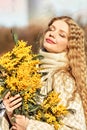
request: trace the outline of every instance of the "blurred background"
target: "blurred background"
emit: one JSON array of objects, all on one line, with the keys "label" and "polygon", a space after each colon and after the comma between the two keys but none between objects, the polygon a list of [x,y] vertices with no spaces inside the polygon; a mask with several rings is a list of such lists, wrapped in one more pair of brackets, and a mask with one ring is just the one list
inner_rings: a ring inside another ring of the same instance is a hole
[{"label": "blurred background", "polygon": [[64,15],[70,16],[77,21],[80,26],[85,30],[87,36],[87,0],[0,0],[0,55],[1,55],[10,50],[13,48],[14,44],[12,37],[11,31],[13,28],[18,35],[19,40],[23,40],[28,42],[29,45],[33,45],[32,50],[33,48],[33,52],[37,53],[38,51],[39,45],[38,40],[45,27],[46,27],[48,22],[49,22],[52,17]]}]

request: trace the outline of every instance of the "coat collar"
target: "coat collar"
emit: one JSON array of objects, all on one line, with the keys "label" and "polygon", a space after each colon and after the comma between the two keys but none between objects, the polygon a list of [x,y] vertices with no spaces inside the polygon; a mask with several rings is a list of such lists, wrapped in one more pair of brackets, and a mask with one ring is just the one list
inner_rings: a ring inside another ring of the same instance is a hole
[{"label": "coat collar", "polygon": [[40,53],[39,51],[40,55],[42,55],[44,57],[41,61],[41,65],[40,68],[41,66],[43,73],[44,71],[48,72],[53,70],[57,70],[62,68],[66,68],[69,67],[69,62],[67,57],[67,53],[66,52],[58,53],[49,53],[45,51],[41,50],[40,49]]}]

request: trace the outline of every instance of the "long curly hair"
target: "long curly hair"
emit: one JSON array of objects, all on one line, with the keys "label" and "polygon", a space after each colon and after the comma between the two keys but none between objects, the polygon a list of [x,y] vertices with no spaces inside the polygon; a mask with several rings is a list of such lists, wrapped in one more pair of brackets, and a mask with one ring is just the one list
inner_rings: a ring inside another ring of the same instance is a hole
[{"label": "long curly hair", "polygon": [[86,121],[86,126],[87,124],[87,70],[86,59],[85,44],[86,44],[85,41],[86,43],[84,32],[82,28],[71,18],[66,16],[62,16],[60,17],[56,17],[52,19],[48,25],[48,28],[54,21],[58,20],[62,20],[68,24],[69,28],[69,36],[68,40],[69,42],[68,49],[68,53],[67,53],[69,61],[70,69],[70,71],[76,82],[76,88],[82,100],[82,102],[84,110],[85,117]]}]

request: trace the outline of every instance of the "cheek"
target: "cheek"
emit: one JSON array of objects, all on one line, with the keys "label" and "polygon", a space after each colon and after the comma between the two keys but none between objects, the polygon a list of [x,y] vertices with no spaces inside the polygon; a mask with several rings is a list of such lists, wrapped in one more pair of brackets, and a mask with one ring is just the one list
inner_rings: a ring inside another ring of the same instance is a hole
[{"label": "cheek", "polygon": [[66,40],[59,40],[61,41],[57,41],[57,48],[61,48],[59,49],[64,50],[68,47],[68,41]]},{"label": "cheek", "polygon": [[68,45],[68,40],[66,39],[58,39],[56,40],[57,44],[58,44],[66,46]]},{"label": "cheek", "polygon": [[68,40],[65,41],[65,46],[68,47]]},{"label": "cheek", "polygon": [[43,42],[44,44],[46,37],[46,35],[44,35]]},{"label": "cheek", "polygon": [[46,38],[48,38],[49,34],[47,33],[44,35],[43,44],[46,42]]},{"label": "cheek", "polygon": [[46,32],[44,36],[44,39],[49,37],[50,33],[51,32]]}]

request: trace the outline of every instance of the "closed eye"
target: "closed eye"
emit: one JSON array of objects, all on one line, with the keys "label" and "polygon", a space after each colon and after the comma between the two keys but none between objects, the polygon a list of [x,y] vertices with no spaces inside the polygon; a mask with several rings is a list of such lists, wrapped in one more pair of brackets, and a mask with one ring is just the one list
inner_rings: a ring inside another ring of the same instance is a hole
[{"label": "closed eye", "polygon": [[64,38],[65,38],[67,37],[63,34],[60,34],[58,35]]}]

